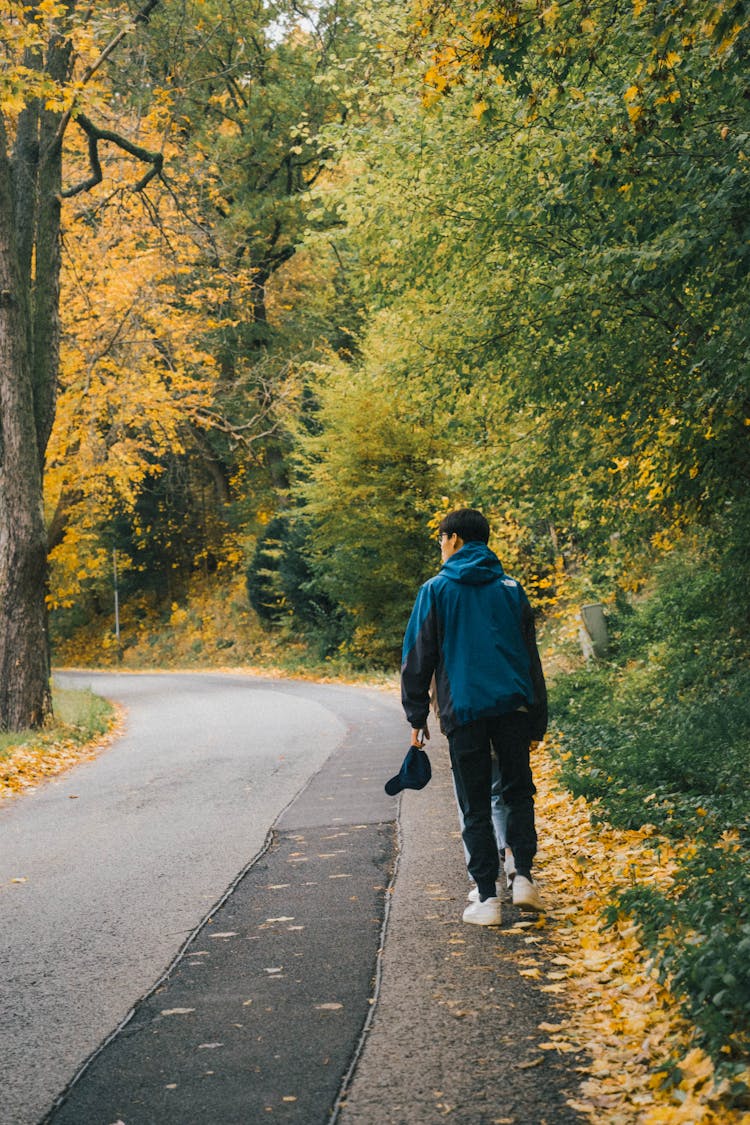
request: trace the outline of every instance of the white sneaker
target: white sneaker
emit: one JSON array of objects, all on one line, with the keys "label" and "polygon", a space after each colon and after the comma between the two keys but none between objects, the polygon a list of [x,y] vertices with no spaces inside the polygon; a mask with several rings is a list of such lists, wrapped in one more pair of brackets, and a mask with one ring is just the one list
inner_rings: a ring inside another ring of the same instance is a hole
[{"label": "white sneaker", "polygon": [[523,876],[516,874],[513,879],[512,886],[512,894],[513,904],[523,910],[542,911],[543,906],[537,885],[531,880]]},{"label": "white sneaker", "polygon": [[477,900],[470,903],[463,912],[463,921],[474,924],[488,926],[502,924],[501,902],[499,898],[493,897],[482,902]]},{"label": "white sneaker", "polygon": [[507,888],[511,888],[514,879],[516,875],[516,871],[515,860],[512,852],[510,848],[506,846],[505,850],[504,867]]}]

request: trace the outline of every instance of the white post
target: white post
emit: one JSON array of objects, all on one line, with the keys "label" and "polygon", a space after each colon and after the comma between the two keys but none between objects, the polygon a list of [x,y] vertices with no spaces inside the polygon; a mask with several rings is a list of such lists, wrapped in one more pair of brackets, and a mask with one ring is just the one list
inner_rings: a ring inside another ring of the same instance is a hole
[{"label": "white post", "polygon": [[581,616],[584,628],[581,632],[582,647],[586,658],[590,659],[592,655],[598,659],[605,659],[609,652],[609,638],[606,619],[603,606],[599,602],[581,607]]},{"label": "white post", "polygon": [[119,598],[118,581],[117,556],[116,550],[113,548],[113,565],[114,587],[115,632],[117,645],[118,659],[122,659],[122,654],[120,640]]}]

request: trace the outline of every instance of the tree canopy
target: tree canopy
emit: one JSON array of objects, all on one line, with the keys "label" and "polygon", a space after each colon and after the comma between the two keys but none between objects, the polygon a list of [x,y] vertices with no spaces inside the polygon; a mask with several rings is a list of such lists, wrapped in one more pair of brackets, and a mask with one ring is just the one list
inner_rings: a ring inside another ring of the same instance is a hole
[{"label": "tree canopy", "polygon": [[[484,7],[423,1],[406,10],[383,3],[310,5],[186,0],[178,5],[106,6],[94,14],[69,3],[16,6],[4,35],[3,109],[11,177],[23,177],[27,135],[43,126],[59,141],[60,248],[60,360],[55,423],[48,371],[56,367],[54,291],[38,306],[36,352],[49,366],[32,397],[38,448],[44,452],[46,535],[51,554],[49,601],[58,631],[101,611],[111,579],[111,551],[117,549],[127,591],[173,602],[195,574],[232,575],[252,562],[269,521],[280,514],[284,531],[271,552],[288,586],[300,574],[306,597],[276,592],[275,628],[293,627],[359,659],[393,660],[415,586],[438,565],[430,531],[447,507],[469,502],[488,510],[500,555],[544,607],[572,590],[605,598],[642,580],[654,560],[697,527],[731,538],[743,522],[748,473],[748,158],[747,17],[742,3],[543,3],[521,0]],[[28,231],[44,228],[24,219],[18,260],[29,262]],[[327,624],[305,610],[330,606]]]}]

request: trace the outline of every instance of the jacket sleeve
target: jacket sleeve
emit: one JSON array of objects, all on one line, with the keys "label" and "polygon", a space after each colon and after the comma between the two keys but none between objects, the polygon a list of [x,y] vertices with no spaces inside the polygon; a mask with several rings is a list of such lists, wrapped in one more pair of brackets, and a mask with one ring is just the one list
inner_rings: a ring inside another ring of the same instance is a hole
[{"label": "jacket sleeve", "polygon": [[433,596],[428,585],[420,588],[406,631],[403,647],[401,677],[402,704],[408,721],[414,729],[423,727],[427,721],[430,704],[430,686],[437,664],[439,647],[438,642],[437,615]]},{"label": "jacket sleeve", "polygon": [[532,728],[532,740],[541,741],[545,735],[548,723],[548,706],[546,685],[536,639],[534,615],[527,598],[524,598],[522,621],[524,640],[530,661],[532,682],[534,691],[534,701],[529,710]]}]

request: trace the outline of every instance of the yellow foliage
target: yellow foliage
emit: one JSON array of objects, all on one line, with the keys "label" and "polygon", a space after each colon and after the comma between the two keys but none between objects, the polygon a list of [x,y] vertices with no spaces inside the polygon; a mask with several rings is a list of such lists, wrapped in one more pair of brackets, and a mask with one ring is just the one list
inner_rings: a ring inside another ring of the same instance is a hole
[{"label": "yellow foliage", "polygon": [[722,39],[717,48],[718,54],[722,55],[727,53],[734,44],[739,34],[745,25],[736,22],[733,26],[728,34]]},{"label": "yellow foliage", "polygon": [[[572,16],[584,37],[597,33],[597,23],[588,11],[589,5],[568,5],[555,1],[531,0],[472,11],[471,6],[459,7],[439,3],[435,0],[421,0],[414,28],[425,37],[429,35],[433,44],[425,79],[429,92],[425,99],[428,103],[467,80],[467,71],[486,71],[492,80],[500,66],[491,55],[497,43],[513,44],[518,42],[520,28],[530,28],[532,12],[537,18],[541,52],[566,55],[575,43],[575,33],[568,21]],[[726,6],[722,3],[706,6],[706,17],[684,3],[677,19],[680,43],[686,47],[693,47],[701,37],[709,41],[709,50],[720,58],[730,52],[749,25],[743,14],[726,30]],[[683,57],[669,47],[676,31],[670,26],[654,36],[650,48],[634,73],[646,76],[645,86],[656,77],[659,82],[681,64]],[[644,112],[632,95],[626,102],[631,123],[637,122]],[[633,0],[633,19],[638,20],[648,12],[649,0]],[[665,102],[658,100],[665,95],[655,94],[657,105],[678,101],[680,91],[672,91]],[[550,84],[542,95],[551,101],[559,95],[555,84]],[[527,99],[531,109],[539,100],[539,89],[534,89]],[[527,124],[536,119],[536,111],[527,114]]]},{"label": "yellow foliage", "polygon": [[[568,1103],[597,1125],[603,1120],[629,1125],[724,1125],[747,1121],[747,1116],[721,1106],[727,1085],[716,1078],[710,1058],[693,1043],[693,1027],[681,1016],[676,999],[659,983],[640,940],[637,926],[624,916],[606,928],[601,918],[615,887],[635,880],[664,890],[671,886],[680,858],[690,855],[690,842],[674,844],[658,836],[650,825],[633,832],[591,823],[591,809],[581,797],[575,800],[557,783],[555,764],[542,746],[532,763],[539,792],[536,801],[540,846],[537,863],[552,922],[558,955],[552,959],[559,968],[548,974],[541,991],[566,994],[568,1018],[540,1029],[555,1031],[544,1049],[585,1050],[592,1061],[577,1097]],[[680,1083],[673,1089],[658,1072],[666,1059],[682,1073]],[[737,833],[725,833],[724,848],[738,847]]]},{"label": "yellow foliage", "polygon": [[560,14],[560,6],[557,0],[553,0],[554,2],[542,11],[542,18],[545,24],[553,26],[559,20]]},{"label": "yellow foliage", "polygon": [[[2,29],[3,65],[0,69],[0,108],[7,117],[8,130],[11,136],[21,110],[34,99],[41,99],[46,110],[59,114],[69,111],[75,103],[95,106],[102,90],[103,79],[101,73],[92,73],[92,64],[99,57],[104,44],[96,38],[110,35],[111,26],[101,25],[92,6],[87,14],[76,12],[75,19],[71,19],[71,5],[50,0],[41,0],[33,5],[6,0],[0,1],[0,25]],[[46,56],[51,41],[59,37],[62,25],[72,44],[73,73],[68,81],[57,82],[41,69],[36,69],[36,61]]]},{"label": "yellow foliage", "polygon": [[[151,220],[139,195],[129,190],[134,178],[131,158],[109,158],[106,185],[66,205],[61,314],[62,324],[60,384],[56,418],[47,454],[44,500],[48,519],[63,519],[65,535],[52,552],[51,606],[71,606],[85,583],[109,573],[111,559],[98,542],[98,532],[118,509],[133,509],[145,478],[158,472],[159,458],[183,451],[192,432],[209,429],[213,423],[212,403],[219,372],[215,358],[200,344],[207,331],[220,325],[228,281],[199,273],[202,249],[169,193],[163,192],[154,204],[160,212],[160,229]],[[141,144],[160,147],[159,116],[140,121]],[[83,144],[72,129],[70,166],[84,168]]]}]

